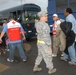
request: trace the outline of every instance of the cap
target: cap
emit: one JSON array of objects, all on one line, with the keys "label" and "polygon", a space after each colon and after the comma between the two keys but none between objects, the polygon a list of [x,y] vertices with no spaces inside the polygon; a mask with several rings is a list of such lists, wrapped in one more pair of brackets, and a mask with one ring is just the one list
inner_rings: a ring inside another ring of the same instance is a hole
[{"label": "cap", "polygon": [[57,14],[53,14],[53,18],[54,16],[57,17],[59,16]]},{"label": "cap", "polygon": [[48,16],[47,15],[47,13],[43,11],[39,11],[41,12],[38,12],[38,17]]}]

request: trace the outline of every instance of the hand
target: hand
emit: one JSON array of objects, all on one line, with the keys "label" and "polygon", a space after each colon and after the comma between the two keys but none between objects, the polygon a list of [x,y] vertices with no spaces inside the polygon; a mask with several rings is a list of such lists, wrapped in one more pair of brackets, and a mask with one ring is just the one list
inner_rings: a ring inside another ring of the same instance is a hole
[{"label": "hand", "polygon": [[25,34],[28,32],[24,31],[24,35]]},{"label": "hand", "polygon": [[52,51],[52,47],[50,45],[48,49],[50,51]]},{"label": "hand", "polygon": [[39,22],[37,21],[39,20],[35,19],[35,23]]},{"label": "hand", "polygon": [[25,36],[24,35],[23,40],[26,40]]},{"label": "hand", "polygon": [[0,37],[0,43],[2,43],[2,39]]}]

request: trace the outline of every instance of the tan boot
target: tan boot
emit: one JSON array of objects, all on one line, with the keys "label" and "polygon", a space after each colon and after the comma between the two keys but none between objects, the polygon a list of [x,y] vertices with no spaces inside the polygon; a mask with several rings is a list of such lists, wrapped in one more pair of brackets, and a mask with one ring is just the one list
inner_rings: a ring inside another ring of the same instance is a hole
[{"label": "tan boot", "polygon": [[51,74],[56,72],[58,70],[55,68],[54,67],[51,71],[49,68],[48,74]]},{"label": "tan boot", "polygon": [[40,68],[37,66],[33,68],[33,72],[41,71],[43,69],[41,68]]}]

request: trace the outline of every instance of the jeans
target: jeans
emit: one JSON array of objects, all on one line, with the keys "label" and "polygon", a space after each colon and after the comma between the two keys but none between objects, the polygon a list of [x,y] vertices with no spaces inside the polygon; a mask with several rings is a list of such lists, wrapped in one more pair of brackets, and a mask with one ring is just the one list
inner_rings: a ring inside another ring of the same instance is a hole
[{"label": "jeans", "polygon": [[23,50],[22,42],[18,42],[20,43],[14,43],[10,44],[10,51],[9,56],[9,60],[14,60],[14,55],[16,48],[18,49],[20,56],[23,60],[26,60],[26,56]]},{"label": "jeans", "polygon": [[[76,54],[74,44],[76,43],[73,43],[68,49],[69,55],[72,62],[76,62]],[[65,52],[64,54],[64,58],[66,58],[67,60],[68,56]]]},{"label": "jeans", "polygon": [[9,43],[7,46],[6,44],[6,51],[11,48],[9,48]]}]

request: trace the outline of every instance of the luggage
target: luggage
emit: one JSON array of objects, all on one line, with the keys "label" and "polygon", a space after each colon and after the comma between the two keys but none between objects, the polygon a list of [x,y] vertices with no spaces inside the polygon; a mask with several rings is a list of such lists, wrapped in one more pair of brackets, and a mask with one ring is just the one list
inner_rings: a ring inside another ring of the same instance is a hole
[{"label": "luggage", "polygon": [[26,53],[30,53],[32,50],[32,48],[30,44],[26,41],[24,41],[23,44],[23,48]]}]

